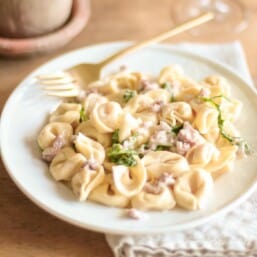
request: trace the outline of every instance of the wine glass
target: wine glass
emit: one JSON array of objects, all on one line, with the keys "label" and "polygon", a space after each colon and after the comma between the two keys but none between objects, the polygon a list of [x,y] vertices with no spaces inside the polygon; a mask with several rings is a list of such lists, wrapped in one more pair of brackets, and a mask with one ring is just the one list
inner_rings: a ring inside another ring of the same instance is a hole
[{"label": "wine glass", "polygon": [[175,23],[180,23],[191,18],[196,16],[204,12],[213,12],[215,15],[215,19],[207,24],[203,25],[198,28],[191,30],[190,33],[196,36],[199,35],[208,35],[219,36],[224,37],[232,34],[234,35],[244,30],[248,25],[248,14],[247,10],[243,4],[238,0],[178,0],[172,7],[172,16]]}]

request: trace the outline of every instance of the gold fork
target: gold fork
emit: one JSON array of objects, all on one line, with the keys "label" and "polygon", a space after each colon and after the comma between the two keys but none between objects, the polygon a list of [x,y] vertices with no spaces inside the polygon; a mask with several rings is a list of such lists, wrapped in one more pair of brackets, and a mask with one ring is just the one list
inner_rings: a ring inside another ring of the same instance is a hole
[{"label": "gold fork", "polygon": [[144,47],[153,43],[160,42],[173,36],[183,32],[191,29],[201,24],[208,22],[214,18],[214,14],[209,12],[204,14],[183,23],[175,27],[170,30],[160,34],[150,39],[141,42],[124,49],[118,52],[99,63],[84,63],[76,65],[70,68],[59,73],[46,74],[38,75],[36,78],[40,85],[41,84],[43,89],[50,95],[61,97],[71,97],[78,96],[81,91],[81,89],[90,83],[99,79],[102,69],[109,64],[126,55]]}]

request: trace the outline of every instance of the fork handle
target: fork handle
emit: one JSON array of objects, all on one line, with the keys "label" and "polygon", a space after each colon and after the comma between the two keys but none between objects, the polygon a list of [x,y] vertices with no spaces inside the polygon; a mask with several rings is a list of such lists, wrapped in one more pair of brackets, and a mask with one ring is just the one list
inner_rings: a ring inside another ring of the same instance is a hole
[{"label": "fork handle", "polygon": [[133,52],[153,43],[161,42],[162,41],[178,34],[191,29],[199,25],[207,22],[213,19],[214,18],[214,14],[210,12],[206,13],[198,16],[175,27],[170,30],[167,31],[147,40],[140,42],[122,50],[109,57],[100,63],[101,69],[112,62],[113,62],[122,57]]}]

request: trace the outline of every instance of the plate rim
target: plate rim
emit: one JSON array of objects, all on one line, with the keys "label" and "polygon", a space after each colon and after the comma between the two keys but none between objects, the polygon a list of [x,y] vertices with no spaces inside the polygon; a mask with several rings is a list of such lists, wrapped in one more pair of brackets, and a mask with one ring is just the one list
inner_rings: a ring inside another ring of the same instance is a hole
[{"label": "plate rim", "polygon": [[[0,136],[0,152],[2,161],[9,176],[22,193],[36,205],[46,212],[63,221],[81,228],[103,233],[115,234],[132,235],[154,234],[167,232],[180,231],[193,228],[206,223],[217,217],[219,217],[230,211],[243,202],[247,200],[257,187],[257,178],[253,183],[240,197],[216,211],[204,217],[188,222],[171,227],[172,226],[153,227],[149,229],[141,229],[138,231],[127,229],[108,229],[93,225],[83,222],[79,222],[71,218],[64,215],[42,203],[35,197],[27,191],[26,187],[23,187],[16,178],[9,167],[7,159],[5,155],[3,142],[1,139],[4,129],[4,122],[6,114],[12,102],[12,98],[15,97],[17,91],[21,88],[26,87],[27,83],[38,71],[61,58],[67,58],[67,56],[76,54],[77,52],[84,51],[90,51],[90,48],[99,47],[125,47],[133,43],[132,41],[113,41],[111,42],[106,42],[90,45],[67,52],[50,59],[33,70],[21,81],[19,83],[9,96],[5,103],[1,113]],[[184,49],[177,49],[176,45],[166,44],[153,44],[147,48],[164,48],[170,51],[185,55],[211,64],[220,69],[224,70],[239,81],[253,93],[253,97],[257,98],[257,89],[244,80],[242,75],[237,74],[233,68],[221,62],[192,52]]]}]

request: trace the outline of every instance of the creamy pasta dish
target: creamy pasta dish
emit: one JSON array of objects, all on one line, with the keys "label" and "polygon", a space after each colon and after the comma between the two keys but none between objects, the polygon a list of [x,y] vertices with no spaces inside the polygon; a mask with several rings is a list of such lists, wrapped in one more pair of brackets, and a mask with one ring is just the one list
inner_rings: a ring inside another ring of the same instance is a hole
[{"label": "creamy pasta dish", "polygon": [[170,210],[176,206],[189,210],[195,210],[203,208],[211,193],[215,179],[221,175],[231,170],[236,159],[241,158],[248,154],[249,148],[234,125],[240,115],[242,107],[241,102],[231,96],[231,89],[226,79],[218,76],[209,76],[198,82],[186,76],[181,67],[173,64],[162,69],[157,77],[124,69],[88,85],[79,97],[63,102],[50,115],[47,123],[39,133],[37,140],[42,153],[42,157],[49,165],[49,172],[56,181],[62,181],[71,188],[79,201],[92,201],[109,206],[139,210]]}]

